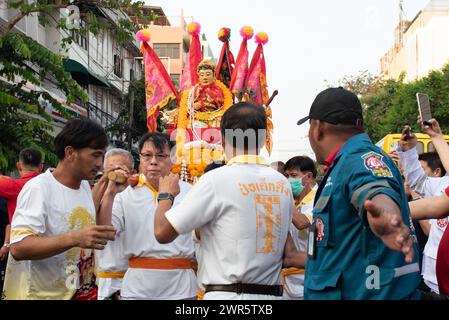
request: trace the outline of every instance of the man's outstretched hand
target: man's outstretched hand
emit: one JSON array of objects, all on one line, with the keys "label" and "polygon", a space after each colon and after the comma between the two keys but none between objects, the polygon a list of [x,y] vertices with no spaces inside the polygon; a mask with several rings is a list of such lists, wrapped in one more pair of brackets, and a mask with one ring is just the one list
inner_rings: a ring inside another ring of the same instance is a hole
[{"label": "man's outstretched hand", "polygon": [[[395,203],[396,210],[388,210],[389,204],[380,206],[378,201],[366,200],[364,206],[367,211],[367,217],[372,231],[380,238],[381,238],[385,245],[389,248],[396,251],[400,251],[405,255],[405,260],[410,264],[413,260],[414,251],[413,248],[413,238],[411,237],[410,230],[402,221],[401,215],[396,212],[399,209]],[[376,197],[386,197],[392,202],[393,202],[388,196],[380,195]]]}]

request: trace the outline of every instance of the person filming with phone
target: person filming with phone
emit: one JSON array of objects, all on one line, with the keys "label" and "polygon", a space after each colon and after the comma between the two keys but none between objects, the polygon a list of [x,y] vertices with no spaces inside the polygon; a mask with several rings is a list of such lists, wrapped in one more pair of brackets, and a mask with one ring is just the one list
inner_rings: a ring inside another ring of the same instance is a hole
[{"label": "person filming with phone", "polygon": [[[447,217],[449,214],[449,186],[442,195],[437,196],[416,201],[410,203],[410,208],[414,219],[437,219],[437,225],[443,226],[446,224],[445,230],[439,242],[436,258],[436,276],[440,295],[445,295],[449,300],[449,228],[447,228]],[[438,122],[434,118],[429,121],[430,125],[423,125],[421,117],[418,117],[418,122],[421,126],[422,131],[430,136],[437,152],[440,155],[442,164],[446,170],[449,169],[449,146],[446,142],[442,133]]]},{"label": "person filming with phone", "polygon": [[[411,131],[410,127],[406,126],[403,131],[397,150],[401,167],[408,182],[413,191],[417,192],[424,198],[441,195],[449,185],[449,177],[446,175],[442,177],[432,177],[427,175],[419,159],[418,152],[416,148],[417,142],[417,138]],[[444,231],[448,223],[447,218],[438,220],[434,219],[429,220],[430,226],[429,237],[423,253],[422,274],[425,284],[429,287],[431,291],[437,293],[439,292],[435,269],[438,246]],[[417,98],[419,110],[419,115],[418,120],[424,133],[427,133],[431,138],[435,146],[440,142],[433,141],[436,136],[440,137],[435,130],[441,134],[438,124],[435,119],[431,119],[430,106],[427,95],[418,93]],[[442,157],[442,153],[438,154]],[[443,142],[445,137],[442,137]]]}]

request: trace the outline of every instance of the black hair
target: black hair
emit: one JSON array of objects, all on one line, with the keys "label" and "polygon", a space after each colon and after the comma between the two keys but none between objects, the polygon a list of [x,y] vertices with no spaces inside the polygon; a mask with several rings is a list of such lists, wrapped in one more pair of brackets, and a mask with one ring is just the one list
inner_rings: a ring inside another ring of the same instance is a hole
[{"label": "black hair", "polygon": [[222,159],[221,161],[216,161],[211,163],[207,165],[204,171],[204,173],[206,173],[210,171],[221,167],[225,165],[225,163]]},{"label": "black hair", "polygon": [[295,156],[287,161],[284,167],[284,171],[286,171],[292,169],[298,169],[302,172],[311,172],[313,176],[313,178],[316,178],[317,174],[317,169],[314,161],[310,158],[306,156]]},{"label": "black hair", "polygon": [[165,146],[167,146],[170,150],[175,146],[175,142],[171,140],[169,135],[163,133],[155,132],[148,132],[144,136],[143,135],[139,141],[139,152],[141,152],[144,145],[148,141],[153,143],[156,148],[157,149],[161,152],[163,151]]},{"label": "black hair", "polygon": [[[242,134],[241,138],[243,138],[243,148],[244,150],[261,148],[264,144],[266,138],[267,120],[265,111],[263,107],[249,102],[239,102],[228,109],[224,114],[221,120],[221,133],[224,140],[235,148],[241,148],[238,137],[239,134]],[[255,141],[251,141],[250,135],[254,134]]]},{"label": "black hair", "polygon": [[430,152],[426,153],[420,154],[418,159],[421,161],[425,161],[432,171],[434,171],[438,168],[440,168],[441,172],[441,176],[442,176],[446,175],[446,171],[439,157],[438,153],[434,152]]},{"label": "black hair", "polygon": [[39,150],[30,148],[25,148],[20,151],[19,156],[19,161],[25,166],[32,168],[37,168],[42,162],[42,154]]},{"label": "black hair", "polygon": [[76,119],[69,120],[60,133],[56,137],[54,142],[55,146],[55,152],[59,160],[63,160],[65,156],[65,149],[68,145],[76,149],[88,148],[97,149],[105,149],[108,145],[108,139],[105,131],[101,125],[94,121],[89,119],[80,119],[76,118]]}]

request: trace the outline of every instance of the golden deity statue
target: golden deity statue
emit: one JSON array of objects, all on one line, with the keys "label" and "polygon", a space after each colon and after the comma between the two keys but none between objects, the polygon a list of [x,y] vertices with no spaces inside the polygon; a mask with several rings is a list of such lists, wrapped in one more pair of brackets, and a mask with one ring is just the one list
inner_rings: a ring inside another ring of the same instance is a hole
[{"label": "golden deity statue", "polygon": [[219,128],[222,115],[233,103],[232,95],[229,89],[220,81],[215,78],[215,65],[209,60],[203,60],[199,65],[197,71],[199,82],[192,88],[183,93],[181,100],[178,121],[178,128],[188,129],[193,128]]}]

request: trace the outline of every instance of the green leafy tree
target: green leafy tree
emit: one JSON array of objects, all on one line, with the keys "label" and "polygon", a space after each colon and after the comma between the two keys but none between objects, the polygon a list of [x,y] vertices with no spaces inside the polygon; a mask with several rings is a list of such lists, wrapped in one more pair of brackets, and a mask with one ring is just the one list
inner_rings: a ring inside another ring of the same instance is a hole
[{"label": "green leafy tree", "polygon": [[398,80],[382,80],[365,72],[355,76],[346,77],[340,80],[339,84],[359,95],[363,106],[364,116],[365,128],[373,141],[378,141],[386,135],[392,133],[400,133],[404,125],[411,125],[414,131],[419,132],[419,128],[416,123],[416,119],[418,115],[418,110],[416,98],[416,93],[419,92],[428,94],[431,106],[432,116],[436,118],[445,132],[449,133],[449,65],[447,65],[440,70],[432,71],[425,77],[411,82],[404,82],[405,74],[402,74]]},{"label": "green leafy tree", "polygon": [[[62,61],[64,53],[73,41],[69,31],[73,31],[74,35],[86,35],[89,31],[95,35],[103,29],[111,29],[111,25],[97,18],[98,8],[109,9],[119,13],[126,12],[137,17],[142,21],[155,20],[155,16],[143,17],[140,9],[144,2],[127,0],[81,0],[77,1],[59,0],[39,0],[35,1],[19,0],[6,0],[7,9],[15,9],[16,13],[0,31],[0,74],[6,81],[0,79],[0,170],[9,170],[13,169],[20,150],[25,147],[34,147],[39,149],[45,154],[46,162],[50,165],[56,164],[57,160],[53,152],[51,117],[49,110],[44,108],[44,104],[51,104],[54,109],[67,119],[74,116],[48,93],[33,88],[33,86],[40,87],[44,79],[50,80],[63,91],[67,98],[67,103],[71,103],[78,99],[82,103],[88,100],[87,93],[74,81],[69,73],[65,71]],[[14,27],[22,18],[40,11],[39,22],[45,26],[56,22],[56,28],[66,31],[67,36],[61,40],[61,53],[54,53],[27,36],[14,32]],[[121,45],[131,40],[139,27],[120,13],[112,27],[114,39]],[[86,28],[72,29],[66,18],[62,17],[55,22],[52,13],[71,5],[77,6],[83,19],[86,23]]]}]

